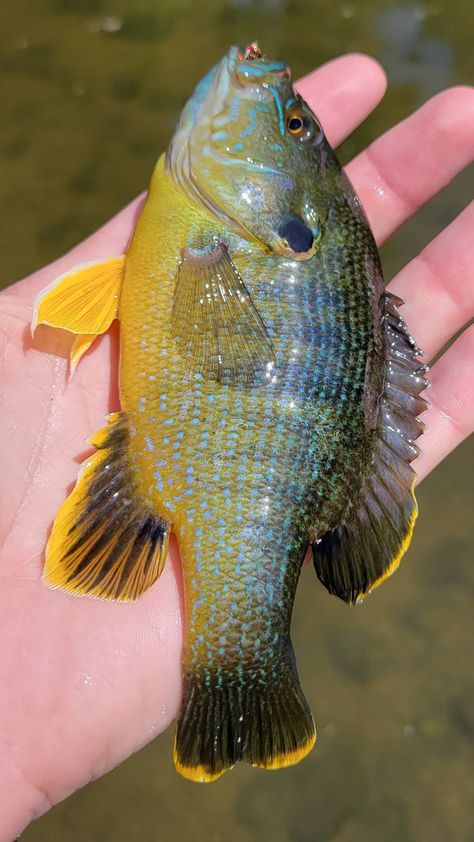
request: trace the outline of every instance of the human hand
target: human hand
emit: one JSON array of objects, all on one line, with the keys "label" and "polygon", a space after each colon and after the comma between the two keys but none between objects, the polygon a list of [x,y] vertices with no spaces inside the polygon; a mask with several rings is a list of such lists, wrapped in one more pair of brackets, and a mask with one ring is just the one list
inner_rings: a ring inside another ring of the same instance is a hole
[{"label": "human hand", "polygon": [[[117,373],[118,357],[117,330],[98,340],[81,362],[72,382],[67,383],[66,337],[42,327],[34,341],[29,336],[33,299],[49,282],[75,264],[124,252],[143,200],[140,196],[104,227],[64,257],[0,294],[0,350],[2,391],[0,523],[0,817],[0,842],[9,842],[32,819],[94,777],[100,776],[167,727],[177,714],[180,700],[181,592],[177,544],[171,544],[171,559],[158,583],[133,604],[103,603],[52,591],[40,580],[45,542],[55,514],[74,482],[85,453],[84,441],[104,423],[105,413],[118,410]],[[459,87],[440,94],[358,156],[347,168],[380,244],[471,160],[474,117],[474,93]],[[429,361],[470,318],[474,311],[473,252],[474,203],[469,207],[391,282],[390,289],[408,303],[400,310]],[[413,464],[421,479],[469,433],[474,426],[474,382],[472,376],[474,327],[465,331],[431,370],[430,409],[422,416],[429,428],[420,441],[423,454]],[[385,91],[385,79],[379,65],[363,56],[345,56],[315,71],[300,82],[299,90],[315,109],[334,147],[374,109]]]}]

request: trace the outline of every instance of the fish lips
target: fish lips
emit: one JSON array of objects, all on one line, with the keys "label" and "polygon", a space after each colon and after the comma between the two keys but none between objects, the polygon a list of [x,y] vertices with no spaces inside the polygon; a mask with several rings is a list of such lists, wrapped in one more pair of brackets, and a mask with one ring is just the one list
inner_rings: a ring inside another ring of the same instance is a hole
[{"label": "fish lips", "polygon": [[291,79],[291,71],[283,61],[267,59],[256,44],[250,44],[245,49],[235,46],[230,49],[226,57],[226,67],[232,82],[241,96],[261,100],[272,97],[268,90],[268,86],[276,84],[288,84]]}]

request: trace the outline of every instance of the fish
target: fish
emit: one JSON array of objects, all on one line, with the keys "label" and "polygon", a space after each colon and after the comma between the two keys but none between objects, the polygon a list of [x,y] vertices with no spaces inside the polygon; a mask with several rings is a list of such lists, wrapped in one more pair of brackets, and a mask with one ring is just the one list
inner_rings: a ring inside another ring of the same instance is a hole
[{"label": "fish", "polygon": [[417,514],[412,463],[419,452],[427,366],[398,309],[403,302],[385,289],[380,259],[366,215],[315,114],[293,86],[289,66],[266,56],[257,42],[232,47],[200,82],[184,107],[167,150],[156,164],[146,200],[126,253],[75,267],[46,288],[35,301],[32,329],[43,323],[72,333],[71,372],[94,341],[116,318],[120,324],[120,408],[90,440],[95,452],[82,465],[76,485],[59,510],[47,544],[43,577],[48,585],[73,594],[121,602],[135,600],[157,581],[164,566],[171,532],[176,536],[182,556],[185,604],[182,702],[176,730],[173,760],[179,773],[192,781],[212,782],[241,760],[266,770],[294,765],[309,753],[316,739],[315,722],[299,681],[290,630],[295,592],[307,549],[311,547],[316,575],[328,591],[351,605],[359,602],[394,572],[409,544]]}]

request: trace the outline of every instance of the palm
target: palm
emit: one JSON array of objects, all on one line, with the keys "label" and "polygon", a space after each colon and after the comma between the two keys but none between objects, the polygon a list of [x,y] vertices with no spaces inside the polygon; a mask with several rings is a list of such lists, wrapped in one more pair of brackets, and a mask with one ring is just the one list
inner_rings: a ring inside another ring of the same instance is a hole
[{"label": "palm", "polygon": [[[166,727],[177,714],[180,696],[181,611],[178,564],[168,564],[158,584],[134,604],[120,605],[83,600],[50,591],[40,580],[43,550],[51,521],[73,482],[85,453],[84,441],[103,424],[105,414],[117,408],[117,332],[97,343],[81,363],[72,383],[66,384],[66,338],[45,329],[33,343],[28,332],[33,297],[56,276],[76,263],[124,251],[138,210],[138,199],[104,228],[64,258],[2,293],[0,341],[4,403],[1,429],[2,455],[0,638],[2,642],[3,691],[0,703],[0,759],[0,814],[4,818],[0,841],[8,842],[34,816],[94,776],[98,776]],[[474,97],[469,89],[453,89],[437,97],[409,119],[386,134],[347,167],[368,214],[379,243],[468,163],[474,116]],[[472,316],[474,297],[472,278],[474,209],[472,205],[393,281],[390,288],[407,302],[402,311],[429,360]],[[430,428],[422,439],[423,454],[414,466],[422,478],[471,431],[474,419],[474,385],[472,373],[473,328],[463,333],[431,371],[430,409],[424,417]],[[339,142],[374,108],[384,91],[384,78],[374,61],[349,55],[327,65],[301,81],[300,90],[315,107],[333,145]],[[177,549],[172,544],[171,559],[177,562]]]}]

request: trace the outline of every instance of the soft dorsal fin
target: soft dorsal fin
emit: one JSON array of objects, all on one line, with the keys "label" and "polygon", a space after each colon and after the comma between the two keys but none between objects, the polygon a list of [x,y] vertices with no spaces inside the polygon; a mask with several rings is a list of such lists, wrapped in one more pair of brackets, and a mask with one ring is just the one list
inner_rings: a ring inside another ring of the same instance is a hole
[{"label": "soft dorsal fin", "polygon": [[249,385],[265,381],[265,377],[270,377],[274,359],[271,341],[261,318],[244,283],[230,257],[225,243],[218,241],[207,249],[184,249],[175,287],[172,317],[174,337],[182,354],[188,362],[191,369],[221,383]]},{"label": "soft dorsal fin", "polygon": [[375,447],[371,468],[364,479],[359,493],[349,504],[340,523],[313,544],[314,564],[318,577],[330,592],[350,603],[357,602],[394,572],[410,542],[418,507],[413,492],[416,475],[410,464],[420,452],[414,443],[425,427],[417,417],[429,404],[418,395],[429,384],[424,375],[427,369],[418,359],[420,353],[396,307],[404,302],[389,293],[384,293],[384,328],[386,352],[388,356],[385,384],[380,404]]},{"label": "soft dorsal fin", "polygon": [[78,265],[56,279],[38,295],[35,301],[32,328],[33,335],[39,323],[67,330],[76,335],[71,351],[71,373],[73,372],[81,357],[99,335],[107,331],[117,315],[119,299],[125,263],[125,255]]}]

